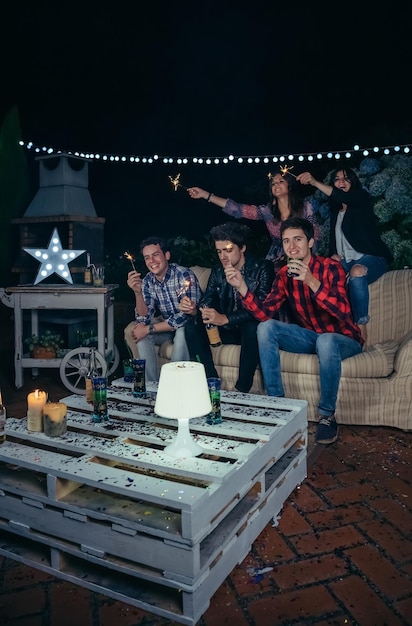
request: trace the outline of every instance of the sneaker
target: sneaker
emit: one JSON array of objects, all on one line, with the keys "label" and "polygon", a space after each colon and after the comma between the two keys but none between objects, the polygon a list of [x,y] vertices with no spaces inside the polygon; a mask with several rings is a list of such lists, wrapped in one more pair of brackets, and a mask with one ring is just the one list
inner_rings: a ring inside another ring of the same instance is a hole
[{"label": "sneaker", "polygon": [[336,422],[334,414],[328,416],[319,416],[319,422],[316,433],[315,438],[316,443],[323,444],[328,444],[332,443],[336,441],[338,437],[338,426]]}]

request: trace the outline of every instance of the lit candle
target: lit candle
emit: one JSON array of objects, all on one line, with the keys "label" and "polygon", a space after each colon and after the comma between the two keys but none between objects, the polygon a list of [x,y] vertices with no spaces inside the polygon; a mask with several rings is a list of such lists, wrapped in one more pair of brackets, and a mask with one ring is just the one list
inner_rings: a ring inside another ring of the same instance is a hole
[{"label": "lit candle", "polygon": [[66,433],[67,429],[67,405],[63,403],[57,402],[58,403],[47,402],[44,406],[42,411],[43,415],[43,426],[45,435],[52,437],[56,436],[60,436]]},{"label": "lit candle", "polygon": [[47,400],[47,392],[36,389],[34,392],[29,393],[27,397],[28,407],[27,415],[28,421],[28,430],[32,432],[40,432],[43,430],[42,425],[42,411],[45,404]]}]

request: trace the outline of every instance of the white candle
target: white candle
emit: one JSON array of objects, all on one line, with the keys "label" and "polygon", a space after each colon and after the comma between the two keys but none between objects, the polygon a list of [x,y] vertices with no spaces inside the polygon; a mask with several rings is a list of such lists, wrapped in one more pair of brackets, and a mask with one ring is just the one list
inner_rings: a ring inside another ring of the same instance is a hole
[{"label": "white candle", "polygon": [[29,393],[27,397],[28,407],[27,415],[28,421],[28,430],[34,432],[41,432],[43,429],[42,418],[42,414],[43,408],[46,403],[47,399],[47,392],[36,389],[34,392]]}]

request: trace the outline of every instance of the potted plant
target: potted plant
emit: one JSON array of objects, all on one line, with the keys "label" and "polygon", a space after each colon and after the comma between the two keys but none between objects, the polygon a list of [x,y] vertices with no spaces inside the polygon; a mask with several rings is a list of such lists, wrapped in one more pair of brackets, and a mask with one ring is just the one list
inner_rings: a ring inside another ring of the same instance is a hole
[{"label": "potted plant", "polygon": [[39,336],[33,335],[25,340],[26,345],[27,344],[32,358],[45,359],[51,359],[60,356],[61,347],[64,342],[61,336],[57,333],[53,333],[48,329],[45,333]]}]

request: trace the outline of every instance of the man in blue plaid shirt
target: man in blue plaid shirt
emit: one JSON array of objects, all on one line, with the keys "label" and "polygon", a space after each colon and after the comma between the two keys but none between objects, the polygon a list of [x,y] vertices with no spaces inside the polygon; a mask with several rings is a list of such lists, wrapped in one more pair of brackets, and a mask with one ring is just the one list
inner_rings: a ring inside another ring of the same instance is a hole
[{"label": "man in blue plaid shirt", "polygon": [[[149,271],[143,279],[138,271],[129,271],[127,283],[134,293],[136,301],[135,308],[135,314],[136,324],[131,332],[136,341],[139,357],[146,360],[146,381],[159,381],[159,366],[157,352],[155,347],[170,339],[174,342],[171,361],[185,361],[190,360],[185,338],[184,328],[189,316],[179,310],[180,300],[186,295],[197,304],[200,300],[201,291],[198,281],[194,273],[189,269],[174,263],[169,262],[171,256],[165,241],[158,237],[151,237],[141,242],[140,247],[145,263]],[[155,317],[160,313],[163,319],[155,322]]]}]

